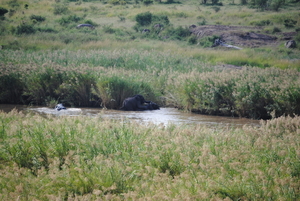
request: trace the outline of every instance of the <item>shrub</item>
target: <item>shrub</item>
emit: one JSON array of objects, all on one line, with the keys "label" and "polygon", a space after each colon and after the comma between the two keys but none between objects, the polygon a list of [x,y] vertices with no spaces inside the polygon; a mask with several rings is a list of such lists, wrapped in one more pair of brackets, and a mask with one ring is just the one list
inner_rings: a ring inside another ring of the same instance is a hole
[{"label": "shrub", "polygon": [[103,31],[106,33],[112,34],[115,33],[116,30],[113,28],[112,29],[112,25],[104,25],[103,27]]},{"label": "shrub", "polygon": [[63,4],[54,4],[53,8],[54,6],[54,11],[52,12],[56,15],[60,15],[69,13],[68,12],[68,8],[67,5]]},{"label": "shrub", "polygon": [[170,23],[168,16],[164,15],[152,15],[152,24],[161,24],[165,26],[169,25]]},{"label": "shrub", "polygon": [[37,27],[37,31],[41,32],[52,33],[57,33],[58,31],[52,28],[46,28],[48,27],[43,28],[39,27],[38,29]]},{"label": "shrub", "polygon": [[42,22],[46,20],[46,18],[42,16],[35,15],[31,15],[30,18],[32,20],[36,20],[38,22]]},{"label": "shrub", "polygon": [[141,13],[137,15],[136,15],[135,19],[138,25],[141,26],[146,26],[151,24],[152,22],[152,14],[149,12],[144,12],[146,13]]},{"label": "shrub", "polygon": [[21,96],[22,98],[23,89],[23,85],[21,77],[22,76],[18,73],[8,73],[10,74],[0,76],[0,103],[7,103],[11,104],[12,103],[22,103]]},{"label": "shrub", "polygon": [[265,10],[267,7],[268,0],[250,0],[250,4],[251,6],[260,10]]},{"label": "shrub", "polygon": [[143,0],[143,4],[147,6],[151,4],[153,4],[153,0]]},{"label": "shrub", "polygon": [[[284,115],[288,115],[292,116],[300,114],[300,105],[298,104],[300,100],[300,84],[299,73],[293,70],[281,70],[273,68],[262,69],[256,68],[244,69],[238,71],[232,72],[224,71],[218,73],[217,72],[196,74],[191,76],[178,86],[173,87],[180,93],[174,98],[181,101],[178,107],[202,113],[224,115],[235,115],[258,119],[267,119],[273,117],[278,117]],[[177,92],[171,92],[175,94]]]},{"label": "shrub", "polygon": [[265,26],[270,25],[273,23],[269,20],[262,20],[260,21],[256,21],[250,22],[250,25],[257,26]]},{"label": "shrub", "polygon": [[55,92],[57,94],[61,101],[67,103],[71,105],[80,106],[90,106],[92,105],[94,100],[93,98],[98,98],[93,96],[92,91],[92,87],[95,86],[96,82],[96,76],[91,72],[82,72],[72,71],[67,74],[67,80],[60,84],[60,85]]},{"label": "shrub", "polygon": [[284,22],[284,26],[287,28],[293,28],[297,23],[297,21],[292,19],[285,19]]},{"label": "shrub", "polygon": [[33,34],[37,31],[36,30],[33,25],[26,24],[22,24],[18,26],[17,26],[16,30],[16,34],[18,35],[25,34]]},{"label": "shrub", "polygon": [[2,7],[0,7],[0,16],[4,16],[7,12],[8,14],[8,10]]},{"label": "shrub", "polygon": [[199,40],[199,45],[203,47],[212,47],[216,39],[220,38],[219,37],[214,35],[215,36],[208,36],[204,37]]},{"label": "shrub", "polygon": [[188,44],[193,45],[197,43],[197,36],[193,35],[191,36],[190,36],[188,40]]},{"label": "shrub", "polygon": [[272,33],[277,33],[281,32],[280,28],[276,27],[274,27],[272,31]]},{"label": "shrub", "polygon": [[122,101],[126,98],[132,96],[136,94],[144,94],[148,95],[145,97],[147,100],[147,96],[153,97],[153,92],[150,86],[143,82],[133,80],[135,79],[129,78],[126,79],[115,76],[111,76],[113,77],[106,77],[100,78],[96,85],[94,89],[94,94],[95,94],[101,98],[102,102],[102,106],[107,108],[114,109],[119,109],[122,105]]},{"label": "shrub", "polygon": [[277,11],[285,4],[285,0],[272,0],[271,3],[270,7],[271,9],[272,10]]},{"label": "shrub", "polygon": [[191,35],[191,33],[188,27],[184,27],[180,26],[176,28],[172,27],[168,27],[170,28],[166,29],[165,34],[171,39],[182,40]]},{"label": "shrub", "polygon": [[84,19],[82,18],[84,17],[80,17],[76,15],[68,15],[70,16],[63,17],[58,20],[59,24],[63,26],[67,24],[69,24],[73,22],[77,22],[76,23]]},{"label": "shrub", "polygon": [[211,8],[216,12],[220,11],[220,7],[214,6],[212,7]]}]

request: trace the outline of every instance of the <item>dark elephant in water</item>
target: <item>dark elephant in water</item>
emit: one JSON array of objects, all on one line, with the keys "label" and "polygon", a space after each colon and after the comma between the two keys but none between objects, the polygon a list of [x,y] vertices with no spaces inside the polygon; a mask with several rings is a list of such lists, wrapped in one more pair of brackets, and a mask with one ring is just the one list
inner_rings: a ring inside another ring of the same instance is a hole
[{"label": "dark elephant in water", "polygon": [[62,105],[64,104],[59,103],[61,104],[58,104],[55,106],[55,110],[59,111],[62,110],[66,110],[66,108]]},{"label": "dark elephant in water", "polygon": [[150,101],[146,101],[142,95],[134,95],[136,96],[126,98],[123,102],[123,104],[121,108],[123,110],[130,111],[134,111],[151,110],[155,110],[159,109],[159,106],[155,103]]}]

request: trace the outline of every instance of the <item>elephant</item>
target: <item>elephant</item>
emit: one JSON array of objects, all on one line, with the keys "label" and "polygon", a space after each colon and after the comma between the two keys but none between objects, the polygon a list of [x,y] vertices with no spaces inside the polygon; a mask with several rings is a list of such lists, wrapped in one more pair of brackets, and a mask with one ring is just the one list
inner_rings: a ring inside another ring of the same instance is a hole
[{"label": "elephant", "polygon": [[160,110],[159,104],[158,106],[156,103],[155,103],[151,101],[150,102],[147,106],[146,104],[147,108],[147,110]]},{"label": "elephant", "polygon": [[142,95],[137,94],[137,95],[130,97],[126,98],[123,102],[123,104],[121,108],[121,110],[132,111],[137,111],[150,110],[154,110],[158,108],[159,110],[159,106],[156,104],[150,101],[146,101]]},{"label": "elephant", "polygon": [[55,110],[60,111],[61,110],[65,110],[67,109],[63,106],[64,105],[60,103],[55,106]]}]

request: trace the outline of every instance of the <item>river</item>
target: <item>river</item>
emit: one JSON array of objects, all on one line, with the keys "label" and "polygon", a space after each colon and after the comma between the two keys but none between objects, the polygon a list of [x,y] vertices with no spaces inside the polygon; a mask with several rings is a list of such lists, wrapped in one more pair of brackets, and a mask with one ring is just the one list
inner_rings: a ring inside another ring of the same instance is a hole
[{"label": "river", "polygon": [[254,120],[245,118],[227,117],[219,116],[205,115],[190,113],[181,111],[175,108],[161,108],[160,110],[146,111],[131,111],[109,110],[97,108],[69,108],[66,110],[57,111],[51,108],[46,107],[30,106],[18,105],[4,104],[0,104],[0,110],[5,112],[9,112],[13,109],[27,113],[31,112],[43,115],[66,116],[76,116],[80,115],[93,116],[100,116],[104,118],[115,119],[126,119],[138,121],[145,123],[151,122],[155,124],[162,124],[166,125],[171,123],[174,124],[202,124],[210,126],[222,126],[237,127],[241,127],[245,125],[254,126],[260,126],[260,120]]}]

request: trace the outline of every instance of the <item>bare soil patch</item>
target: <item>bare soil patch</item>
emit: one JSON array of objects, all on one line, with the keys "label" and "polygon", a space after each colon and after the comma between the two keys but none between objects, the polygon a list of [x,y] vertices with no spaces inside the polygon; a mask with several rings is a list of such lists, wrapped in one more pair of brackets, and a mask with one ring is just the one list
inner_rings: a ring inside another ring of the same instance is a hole
[{"label": "bare soil patch", "polygon": [[263,27],[243,26],[237,26],[215,25],[211,25],[197,26],[193,25],[190,29],[191,32],[199,38],[201,38],[214,35],[219,36],[221,40],[227,44],[236,46],[243,47],[255,48],[263,46],[275,46],[277,45],[285,40],[289,40],[293,38],[296,34],[296,32],[281,33],[275,36],[276,35],[267,34],[263,33]]}]

